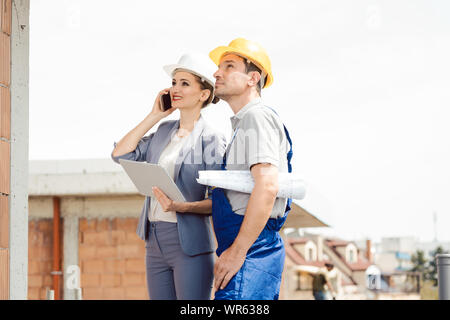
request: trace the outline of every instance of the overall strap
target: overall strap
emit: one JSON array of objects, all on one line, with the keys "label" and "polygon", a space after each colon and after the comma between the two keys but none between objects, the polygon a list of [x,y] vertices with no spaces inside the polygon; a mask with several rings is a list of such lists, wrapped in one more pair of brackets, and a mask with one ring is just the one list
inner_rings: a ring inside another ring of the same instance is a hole
[{"label": "overall strap", "polygon": [[[292,168],[291,161],[293,153],[292,148],[292,141],[290,137],[289,133],[285,125],[283,124],[285,134],[290,146],[290,149],[287,154],[288,166],[288,172],[290,173],[292,172]],[[265,106],[271,110],[278,116],[277,112],[272,108],[267,106]]]},{"label": "overall strap", "polygon": [[226,149],[226,151],[223,156],[223,160],[221,166],[221,170],[225,170],[226,162],[227,152],[231,147],[232,142],[233,142],[238,130],[238,128],[236,128],[236,129],[233,133],[232,137],[228,146]]},{"label": "overall strap", "polygon": [[289,133],[287,129],[283,123],[284,130],[288,141],[290,146],[290,149],[287,154],[288,166],[288,172],[290,173],[292,172],[292,168],[291,161],[293,153],[292,148],[292,142]]},{"label": "overall strap", "polygon": [[[291,161],[293,153],[292,148],[292,141],[290,137],[289,133],[285,125],[283,124],[284,129],[288,143],[289,141],[290,148],[287,154],[288,166],[288,172],[290,173],[292,172],[292,168]],[[292,203],[292,198],[288,198],[287,200],[284,217],[278,219],[278,223],[275,224],[278,226],[274,227],[279,230],[280,230],[285,221],[287,217],[287,214],[290,212]],[[273,109],[267,106],[270,109],[278,116],[277,112]]]}]

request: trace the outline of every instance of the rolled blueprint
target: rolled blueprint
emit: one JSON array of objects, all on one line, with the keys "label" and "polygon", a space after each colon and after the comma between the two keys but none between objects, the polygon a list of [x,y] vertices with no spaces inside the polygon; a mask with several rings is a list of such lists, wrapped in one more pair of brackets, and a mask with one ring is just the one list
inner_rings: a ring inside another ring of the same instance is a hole
[{"label": "rolled blueprint", "polygon": [[[199,178],[195,180],[199,183],[205,185],[247,193],[251,193],[254,187],[254,180],[250,172],[251,171],[227,170],[206,170],[204,171],[199,171]],[[305,182],[291,173],[279,173],[279,189],[276,197],[285,198],[290,198],[299,200],[305,198]]]}]

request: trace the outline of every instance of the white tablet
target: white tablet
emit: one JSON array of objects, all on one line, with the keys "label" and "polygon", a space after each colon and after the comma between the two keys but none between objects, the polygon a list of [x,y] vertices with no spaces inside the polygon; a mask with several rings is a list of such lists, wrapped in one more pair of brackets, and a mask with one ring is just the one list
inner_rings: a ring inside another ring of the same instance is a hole
[{"label": "white tablet", "polygon": [[140,193],[147,196],[153,196],[152,187],[157,187],[163,191],[169,199],[179,202],[184,202],[186,201],[183,195],[176,185],[172,178],[168,174],[165,168],[159,165],[146,162],[142,162],[119,159],[119,162],[122,166]]}]

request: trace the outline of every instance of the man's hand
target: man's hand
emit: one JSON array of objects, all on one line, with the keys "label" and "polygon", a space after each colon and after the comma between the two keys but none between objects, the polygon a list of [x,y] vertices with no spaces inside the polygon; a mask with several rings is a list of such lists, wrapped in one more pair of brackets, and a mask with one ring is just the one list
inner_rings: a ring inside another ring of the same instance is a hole
[{"label": "man's hand", "polygon": [[160,204],[164,212],[175,211],[179,211],[179,210],[181,203],[177,202],[174,201],[170,199],[157,187],[153,187],[152,190],[156,198]]},{"label": "man's hand", "polygon": [[214,286],[216,290],[223,289],[242,266],[245,260],[248,251],[264,228],[270,216],[278,190],[278,169],[270,164],[262,163],[251,166],[251,173],[255,182],[255,186],[251,194],[240,230],[232,245],[228,249],[223,252],[216,262],[214,270],[215,282]]},{"label": "man's hand", "polygon": [[235,250],[232,246],[222,252],[220,256],[216,261],[214,269],[214,276],[215,280],[214,283],[215,291],[225,288],[231,279],[239,270],[242,266],[245,260],[246,256],[246,252]]}]

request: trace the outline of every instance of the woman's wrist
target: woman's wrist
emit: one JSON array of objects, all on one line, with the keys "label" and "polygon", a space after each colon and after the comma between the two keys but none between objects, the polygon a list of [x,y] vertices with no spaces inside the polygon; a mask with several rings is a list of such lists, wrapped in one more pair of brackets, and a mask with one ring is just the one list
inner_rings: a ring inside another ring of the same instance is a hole
[{"label": "woman's wrist", "polygon": [[175,211],[182,213],[190,211],[189,210],[189,203],[187,202],[174,202],[175,207]]},{"label": "woman's wrist", "polygon": [[164,117],[165,116],[160,113],[157,113],[152,111],[152,112],[149,113],[146,118],[148,121],[156,123],[163,119]]}]

